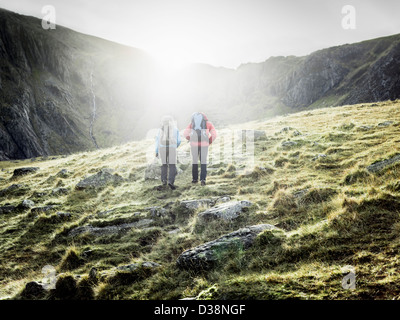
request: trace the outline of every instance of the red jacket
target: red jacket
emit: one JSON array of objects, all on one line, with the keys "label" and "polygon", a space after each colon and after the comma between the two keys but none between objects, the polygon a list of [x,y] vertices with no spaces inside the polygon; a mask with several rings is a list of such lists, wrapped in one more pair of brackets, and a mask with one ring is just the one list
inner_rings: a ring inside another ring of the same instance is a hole
[{"label": "red jacket", "polygon": [[[208,141],[199,141],[201,142],[195,141],[191,141],[191,146],[208,146],[216,139],[217,135],[216,131],[213,125],[210,121],[209,122],[207,118],[203,113],[204,118],[206,121],[206,134],[208,138]],[[190,136],[192,132],[192,123],[189,123],[189,124],[184,131],[184,137],[188,140],[190,141]]]}]

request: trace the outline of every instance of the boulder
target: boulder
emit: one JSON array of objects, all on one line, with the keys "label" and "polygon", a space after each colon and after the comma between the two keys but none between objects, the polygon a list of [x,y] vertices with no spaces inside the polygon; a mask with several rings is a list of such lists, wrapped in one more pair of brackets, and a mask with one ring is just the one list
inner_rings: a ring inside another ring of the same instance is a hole
[{"label": "boulder", "polygon": [[128,231],[133,228],[142,228],[150,225],[154,221],[150,219],[142,219],[132,223],[128,223],[103,227],[94,227],[90,225],[83,226],[75,228],[69,232],[68,236],[73,237],[84,233],[88,233],[95,236],[102,236],[106,235],[119,233]]},{"label": "boulder", "polygon": [[268,224],[259,224],[261,225],[256,225],[245,227],[214,240],[183,252],[178,258],[176,262],[178,266],[183,269],[189,269],[196,270],[207,269],[211,267],[222,258],[224,252],[231,250],[246,250],[252,246],[258,234],[266,230],[276,229],[275,226]]},{"label": "boulder", "polygon": [[398,154],[392,157],[391,158],[376,162],[372,164],[366,168],[369,172],[374,173],[379,171],[391,165],[400,161],[400,154]]},{"label": "boulder", "polygon": [[123,178],[117,174],[113,174],[109,172],[111,171],[106,169],[101,169],[98,173],[87,178],[81,181],[77,184],[75,188],[78,190],[93,189],[101,188],[109,184],[117,184],[122,182]]},{"label": "boulder", "polygon": [[33,201],[26,199],[18,206],[23,209],[28,209],[32,208],[35,204]]},{"label": "boulder", "polygon": [[198,214],[199,222],[206,222],[210,220],[220,219],[228,221],[236,219],[240,214],[242,212],[243,208],[251,206],[253,204],[249,201],[232,201],[230,202],[224,203],[213,207],[205,211]]},{"label": "boulder", "polygon": [[29,174],[33,173],[39,170],[41,168],[37,167],[26,167],[22,168],[18,168],[14,170],[12,178],[13,178]]}]

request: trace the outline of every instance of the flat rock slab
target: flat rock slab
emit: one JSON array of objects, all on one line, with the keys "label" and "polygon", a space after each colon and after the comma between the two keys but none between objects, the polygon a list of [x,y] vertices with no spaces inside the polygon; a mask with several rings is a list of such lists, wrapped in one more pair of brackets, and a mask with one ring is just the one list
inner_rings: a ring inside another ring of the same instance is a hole
[{"label": "flat rock slab", "polygon": [[79,182],[75,187],[77,190],[94,189],[103,187],[109,184],[116,184],[121,183],[124,179],[120,176],[117,174],[111,174],[109,170],[103,169],[96,174],[89,177]]},{"label": "flat rock slab", "polygon": [[183,252],[178,258],[176,262],[179,267],[185,269],[192,269],[196,270],[201,269],[206,269],[213,266],[220,258],[223,252],[229,250],[240,249],[245,250],[252,246],[258,234],[266,230],[276,229],[275,226],[268,224],[259,224],[242,228],[219,238]]},{"label": "flat rock slab", "polygon": [[104,227],[94,227],[90,225],[78,227],[70,231],[68,235],[69,236],[73,237],[84,233],[88,233],[95,236],[100,236],[118,233],[127,231],[133,228],[140,228],[149,226],[154,221],[150,219],[143,219],[136,222],[117,225],[108,226]]},{"label": "flat rock slab", "polygon": [[232,201],[221,204],[213,207],[209,209],[198,214],[198,218],[200,222],[205,222],[210,220],[219,219],[229,221],[237,218],[245,207],[249,207],[253,204],[250,201],[244,200],[242,201]]},{"label": "flat rock slab", "polygon": [[372,164],[366,168],[369,172],[374,173],[379,171],[385,168],[390,165],[400,161],[400,154],[398,154],[392,157],[393,158],[383,160]]},{"label": "flat rock slab", "polygon": [[23,168],[18,168],[14,170],[12,178],[13,178],[33,173],[39,170],[41,168],[37,167],[25,167]]}]

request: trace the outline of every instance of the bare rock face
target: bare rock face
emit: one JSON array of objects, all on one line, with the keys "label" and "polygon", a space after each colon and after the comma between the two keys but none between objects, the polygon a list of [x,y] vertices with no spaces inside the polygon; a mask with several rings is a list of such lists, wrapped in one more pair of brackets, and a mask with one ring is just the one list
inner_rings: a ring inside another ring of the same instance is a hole
[{"label": "bare rock face", "polygon": [[177,264],[180,268],[196,270],[207,269],[213,266],[216,262],[220,260],[224,252],[231,250],[240,250],[238,249],[246,250],[252,246],[258,234],[266,230],[272,230],[277,228],[275,226],[268,224],[261,224],[242,228],[238,230],[223,236],[215,240],[206,243],[191,249],[187,250],[180,255],[177,260]]}]

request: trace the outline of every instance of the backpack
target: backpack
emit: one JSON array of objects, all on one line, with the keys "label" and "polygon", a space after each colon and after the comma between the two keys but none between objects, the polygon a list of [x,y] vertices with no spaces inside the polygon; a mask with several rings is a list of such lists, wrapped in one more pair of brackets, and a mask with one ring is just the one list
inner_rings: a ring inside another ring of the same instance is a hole
[{"label": "backpack", "polygon": [[174,126],[173,126],[170,124],[164,124],[166,125],[162,125],[161,129],[160,138],[160,144],[164,146],[176,145],[177,143],[176,131],[174,130]]},{"label": "backpack", "polygon": [[[201,142],[202,136],[208,140],[208,138],[206,134],[206,128],[207,130],[206,122],[207,122],[204,117],[203,114],[199,113],[194,113],[192,117],[192,131],[195,138],[197,134],[197,138],[199,142],[200,140]],[[195,131],[195,135],[194,133]]]}]

